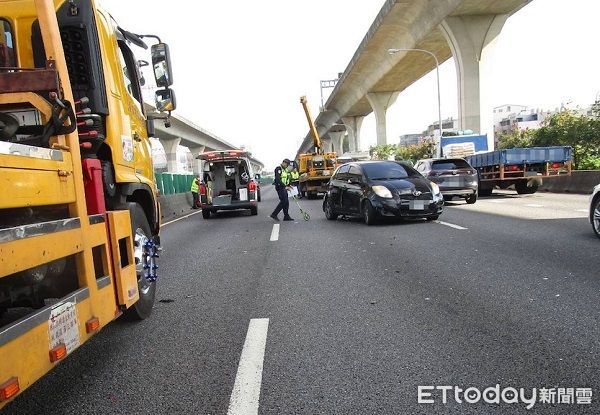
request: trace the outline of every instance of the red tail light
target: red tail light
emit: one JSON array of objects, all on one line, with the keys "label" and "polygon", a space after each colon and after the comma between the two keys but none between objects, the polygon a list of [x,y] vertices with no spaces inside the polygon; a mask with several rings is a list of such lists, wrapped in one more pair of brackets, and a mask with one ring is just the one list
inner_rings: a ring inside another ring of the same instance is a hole
[{"label": "red tail light", "polygon": [[563,163],[562,163],[554,162],[556,163],[552,163],[551,167],[555,169],[557,169],[563,167]]},{"label": "red tail light", "polygon": [[203,183],[202,182],[199,186],[199,194],[203,196],[205,196],[207,193],[206,185]]},{"label": "red tail light", "polygon": [[510,166],[506,166],[505,169],[507,171],[518,171],[520,170],[520,166],[516,165],[508,165]]},{"label": "red tail light", "polygon": [[248,185],[248,191],[252,192],[256,191],[257,187],[256,183],[254,181],[250,181]]}]

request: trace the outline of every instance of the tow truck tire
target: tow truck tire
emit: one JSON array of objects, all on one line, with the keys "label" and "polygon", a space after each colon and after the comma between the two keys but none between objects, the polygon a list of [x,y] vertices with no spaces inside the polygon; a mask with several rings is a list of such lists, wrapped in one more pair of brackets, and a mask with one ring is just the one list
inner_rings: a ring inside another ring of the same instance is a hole
[{"label": "tow truck tire", "polygon": [[250,209],[251,214],[252,216],[256,216],[258,214],[258,210],[257,207],[254,207]]},{"label": "tow truck tire", "polygon": [[143,209],[138,203],[129,203],[128,208],[130,212],[131,225],[133,234],[134,252],[134,258],[138,282],[139,299],[136,303],[124,312],[124,317],[129,320],[143,320],[150,316],[154,304],[156,291],[156,281],[152,282],[146,281],[144,274],[145,272],[142,266],[142,259],[141,255],[142,249],[142,245],[147,239],[152,237],[151,229]]},{"label": "tow truck tire", "polygon": [[211,215],[211,211],[207,209],[202,209],[202,215],[203,219],[210,219]]},{"label": "tow truck tire", "polygon": [[105,194],[109,199],[115,196],[117,192],[117,188],[114,175],[112,164],[110,161],[101,161],[102,174],[103,186]]}]

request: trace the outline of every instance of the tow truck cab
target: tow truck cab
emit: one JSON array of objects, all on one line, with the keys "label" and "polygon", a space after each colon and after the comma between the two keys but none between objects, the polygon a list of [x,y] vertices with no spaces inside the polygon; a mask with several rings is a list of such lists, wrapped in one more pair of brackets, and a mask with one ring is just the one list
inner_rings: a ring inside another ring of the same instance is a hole
[{"label": "tow truck cab", "polygon": [[203,175],[199,187],[199,193],[203,217],[208,220],[212,213],[222,210],[232,210],[245,209],[250,210],[252,215],[257,215],[258,210],[257,203],[260,199],[260,189],[258,181],[258,175],[254,175],[248,152],[237,150],[203,152],[198,157],[202,162]]}]

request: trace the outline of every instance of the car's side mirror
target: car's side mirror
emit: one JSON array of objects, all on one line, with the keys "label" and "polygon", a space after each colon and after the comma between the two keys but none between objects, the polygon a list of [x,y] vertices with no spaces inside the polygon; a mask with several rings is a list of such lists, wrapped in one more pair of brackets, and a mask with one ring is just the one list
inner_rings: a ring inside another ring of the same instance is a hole
[{"label": "car's side mirror", "polygon": [[170,87],[173,83],[173,79],[169,48],[166,43],[159,43],[151,46],[151,52],[152,64],[157,87]]},{"label": "car's side mirror", "polygon": [[156,109],[160,112],[170,112],[175,110],[176,106],[176,101],[174,91],[169,88],[166,88],[161,90],[156,91],[155,96]]},{"label": "car's side mirror", "polygon": [[261,176],[260,174],[255,174],[254,177],[256,180],[260,180]]}]

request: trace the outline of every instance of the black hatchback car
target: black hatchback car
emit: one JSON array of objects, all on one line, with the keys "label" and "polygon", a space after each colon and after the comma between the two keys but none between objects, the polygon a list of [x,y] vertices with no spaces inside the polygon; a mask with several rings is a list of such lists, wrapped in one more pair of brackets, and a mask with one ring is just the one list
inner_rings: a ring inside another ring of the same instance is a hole
[{"label": "black hatchback car", "polygon": [[335,220],[339,215],[362,216],[368,225],[374,224],[381,216],[409,218],[425,218],[429,220],[437,220],[443,210],[443,197],[438,186],[424,177],[412,167],[405,163],[392,161],[365,161],[344,164],[337,169],[330,180],[327,193],[323,203],[323,209],[328,220]]}]

